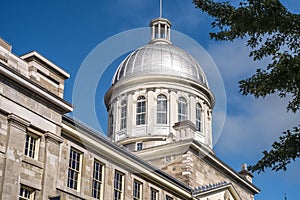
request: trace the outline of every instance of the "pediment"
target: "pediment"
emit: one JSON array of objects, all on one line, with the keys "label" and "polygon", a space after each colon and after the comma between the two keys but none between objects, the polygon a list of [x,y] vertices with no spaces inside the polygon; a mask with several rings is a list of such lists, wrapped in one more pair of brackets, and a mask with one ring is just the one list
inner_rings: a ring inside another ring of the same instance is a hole
[{"label": "pediment", "polygon": [[212,184],[205,186],[200,187],[195,189],[195,195],[196,199],[201,200],[208,200],[206,199],[213,200],[241,200],[240,196],[239,195],[233,185],[229,183],[224,182],[222,183]]}]

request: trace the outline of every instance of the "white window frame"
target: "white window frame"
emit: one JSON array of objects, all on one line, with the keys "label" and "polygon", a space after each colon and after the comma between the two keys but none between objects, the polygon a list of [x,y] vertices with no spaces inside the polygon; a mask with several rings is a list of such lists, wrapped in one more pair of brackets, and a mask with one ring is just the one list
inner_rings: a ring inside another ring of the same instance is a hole
[{"label": "white window frame", "polygon": [[127,117],[127,103],[124,99],[121,103],[120,116],[120,130],[126,129]]},{"label": "white window frame", "polygon": [[159,191],[156,189],[152,187],[150,189],[150,200],[159,200]]},{"label": "white window frame", "polygon": [[[105,165],[99,161],[95,159],[94,161],[93,168],[93,172],[92,189],[92,197],[98,199],[103,199],[103,187],[104,173],[104,169]],[[98,165],[98,168],[95,167]]]},{"label": "white window frame", "polygon": [[136,150],[139,151],[143,149],[143,143],[142,142],[138,142],[137,144],[136,142]]},{"label": "white window frame", "polygon": [[19,196],[19,200],[34,200],[35,190],[29,187],[22,185],[20,187]]},{"label": "white window frame", "polygon": [[142,95],[137,98],[136,111],[136,125],[145,125],[146,123],[146,114],[147,110],[146,105],[147,107],[146,98],[146,97]]},{"label": "white window frame", "polygon": [[173,200],[174,198],[168,195],[166,195],[165,198],[165,200]]},{"label": "white window frame", "polygon": [[[78,150],[72,147],[71,146],[69,157],[68,175],[67,180],[67,187],[77,191],[80,191],[81,175],[82,165],[82,161],[83,153]],[[70,177],[71,173],[74,173],[77,178],[75,176],[74,178]],[[75,154],[76,154],[76,156],[74,161],[73,163],[73,159],[72,155]],[[72,182],[77,182],[76,184]],[[77,159],[78,157],[78,161]],[[75,153],[72,153],[73,152]],[[74,165],[76,166],[73,166]]]},{"label": "white window frame", "polygon": [[178,120],[179,122],[187,120],[187,100],[183,97],[179,97],[178,100]]},{"label": "white window frame", "polygon": [[196,125],[197,131],[201,132],[202,130],[202,109],[200,103],[197,103],[196,106]]},{"label": "white window frame", "polygon": [[33,159],[38,160],[39,145],[40,141],[40,136],[38,136],[28,131],[27,132],[25,138],[25,144],[24,151],[24,155]]},{"label": "white window frame", "polygon": [[161,94],[160,93],[157,97],[157,102],[156,117],[157,119],[156,120],[157,124],[167,124],[167,116],[168,118],[167,111],[167,97],[165,95]]},{"label": "white window frame", "polygon": [[142,182],[138,181],[139,180],[134,179],[133,184],[133,200],[142,200],[143,198],[142,199],[143,195],[143,186]]},{"label": "white window frame", "polygon": [[[115,170],[114,177],[114,185],[113,200],[123,200],[124,198],[124,180],[125,176],[124,173],[121,172],[117,170]],[[121,181],[120,179],[121,177]]]}]

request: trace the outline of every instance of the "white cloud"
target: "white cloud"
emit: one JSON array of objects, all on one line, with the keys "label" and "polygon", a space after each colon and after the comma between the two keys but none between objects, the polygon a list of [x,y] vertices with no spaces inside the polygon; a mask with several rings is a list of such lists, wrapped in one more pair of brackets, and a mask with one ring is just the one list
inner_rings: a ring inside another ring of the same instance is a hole
[{"label": "white cloud", "polygon": [[277,140],[280,134],[284,131],[298,125],[300,117],[300,115],[291,113],[286,111],[287,99],[281,99],[276,95],[269,96],[264,99],[254,99],[252,96],[246,97],[238,93],[238,81],[251,75],[254,73],[256,68],[262,66],[266,66],[267,61],[254,63],[248,56],[249,52],[249,48],[245,47],[245,41],[238,41],[236,42],[221,43],[211,42],[208,51],[216,63],[220,70],[225,83],[227,99],[227,115],[224,128],[221,136],[218,142],[218,149],[224,152],[228,155],[238,155],[242,154],[251,157],[261,156],[261,152],[266,149],[270,149],[272,143]]}]

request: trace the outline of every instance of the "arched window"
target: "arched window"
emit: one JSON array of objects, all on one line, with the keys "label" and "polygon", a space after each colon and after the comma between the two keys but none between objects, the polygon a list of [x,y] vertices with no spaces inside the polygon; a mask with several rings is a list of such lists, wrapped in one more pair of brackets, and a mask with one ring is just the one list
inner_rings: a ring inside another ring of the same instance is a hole
[{"label": "arched window", "polygon": [[178,100],[178,119],[179,123],[181,121],[187,120],[187,102],[185,98],[181,97]]},{"label": "arched window", "polygon": [[145,124],[146,110],[146,98],[143,96],[139,96],[137,99],[136,116],[136,125],[141,125]]},{"label": "arched window", "polygon": [[165,95],[160,94],[159,96],[158,94],[157,101],[157,124],[167,124],[167,99]]},{"label": "arched window", "polygon": [[198,131],[201,131],[202,127],[200,126],[202,126],[202,122],[200,121],[202,121],[201,116],[201,107],[199,103],[197,103],[196,106],[196,127]]},{"label": "arched window", "polygon": [[126,128],[126,124],[127,118],[126,120],[127,116],[127,105],[125,100],[124,99],[121,103],[121,109],[120,124],[120,130],[124,129]]}]

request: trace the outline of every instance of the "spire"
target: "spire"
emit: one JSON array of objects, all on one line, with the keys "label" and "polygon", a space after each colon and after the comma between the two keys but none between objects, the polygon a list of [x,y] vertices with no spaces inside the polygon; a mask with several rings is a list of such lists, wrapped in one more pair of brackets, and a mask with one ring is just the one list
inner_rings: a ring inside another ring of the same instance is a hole
[{"label": "spire", "polygon": [[151,39],[150,43],[161,42],[171,44],[170,38],[170,34],[171,30],[170,31],[171,25],[171,24],[169,20],[165,18],[162,17],[162,0],[160,0],[160,9],[159,18],[157,18],[153,20],[150,22],[151,31]]}]

